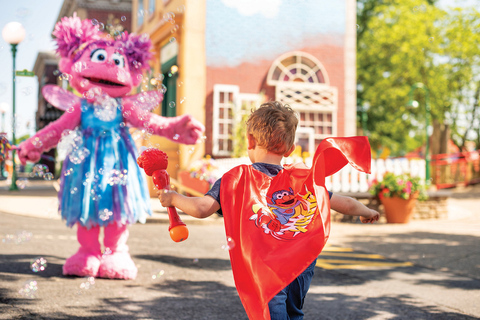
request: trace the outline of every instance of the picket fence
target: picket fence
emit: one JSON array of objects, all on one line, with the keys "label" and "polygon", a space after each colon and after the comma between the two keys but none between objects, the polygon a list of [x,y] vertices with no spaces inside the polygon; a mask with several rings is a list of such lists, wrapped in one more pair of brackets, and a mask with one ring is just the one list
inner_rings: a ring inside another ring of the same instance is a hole
[{"label": "picket fence", "polygon": [[[392,172],[396,174],[409,173],[413,176],[417,176],[424,180],[425,178],[425,160],[421,159],[416,159],[397,158],[393,159],[372,159],[371,168],[371,174],[362,173],[354,169],[352,166],[348,165],[333,175],[326,178],[325,185],[328,190],[333,192],[352,193],[361,193],[368,192],[369,187],[374,179],[381,181],[385,172]],[[238,158],[218,159],[214,162],[219,168],[220,173],[223,174],[235,166],[243,164],[251,164],[248,157]],[[302,159],[288,158],[284,158],[284,164],[295,163]],[[310,167],[312,163],[312,157],[305,159],[306,165]]]}]

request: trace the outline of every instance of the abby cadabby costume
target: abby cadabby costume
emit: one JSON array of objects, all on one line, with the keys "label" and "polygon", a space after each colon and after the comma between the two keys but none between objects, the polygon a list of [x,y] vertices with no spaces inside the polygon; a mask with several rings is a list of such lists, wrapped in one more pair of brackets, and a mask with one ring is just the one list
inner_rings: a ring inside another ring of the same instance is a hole
[{"label": "abby cadabby costume", "polygon": [[[42,153],[59,144],[59,149],[67,150],[60,181],[59,210],[68,227],[77,226],[77,237],[80,247],[76,253],[67,259],[63,267],[63,275],[88,276],[119,279],[134,279],[137,274],[137,269],[128,251],[127,240],[129,235],[127,226],[138,221],[145,222],[147,215],[151,214],[150,200],[144,175],[136,162],[138,153],[128,127],[137,127],[147,133],[160,135],[180,143],[193,144],[199,141],[204,131],[204,126],[189,115],[167,118],[149,112],[162,101],[164,92],[155,90],[132,95],[127,95],[142,82],[142,73],[149,68],[148,63],[151,58],[151,42],[147,36],[123,33],[114,37],[104,34],[89,20],[81,20],[74,13],[74,17],[65,17],[56,25],[53,34],[57,43],[57,52],[61,58],[59,65],[62,76],[80,95],[76,95],[56,86],[45,86],[42,90],[44,97],[53,105],[65,111],[61,117],[19,145],[19,157],[22,163],[38,161]],[[98,235],[104,227],[104,250],[103,255]]]}]

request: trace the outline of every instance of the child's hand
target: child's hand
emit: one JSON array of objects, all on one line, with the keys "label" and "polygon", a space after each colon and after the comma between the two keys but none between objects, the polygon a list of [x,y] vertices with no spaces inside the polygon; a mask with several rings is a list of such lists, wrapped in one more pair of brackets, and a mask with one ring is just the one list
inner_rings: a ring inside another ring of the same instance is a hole
[{"label": "child's hand", "polygon": [[379,220],[379,213],[376,211],[372,209],[367,209],[369,210],[369,214],[361,216],[360,217],[360,221],[363,223],[373,223]]},{"label": "child's hand", "polygon": [[160,189],[156,191],[158,198],[163,207],[171,207],[173,206],[172,201],[173,203],[173,197],[176,192],[174,191],[169,190],[165,189]]}]

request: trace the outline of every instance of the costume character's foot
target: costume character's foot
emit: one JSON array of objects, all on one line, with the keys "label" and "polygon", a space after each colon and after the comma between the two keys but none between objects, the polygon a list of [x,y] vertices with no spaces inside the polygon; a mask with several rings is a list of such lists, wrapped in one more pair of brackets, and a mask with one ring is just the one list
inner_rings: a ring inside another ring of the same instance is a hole
[{"label": "costume character's foot", "polygon": [[88,230],[88,229],[78,224],[77,229],[77,237],[80,247],[76,253],[67,259],[63,267],[63,275],[73,275],[82,277],[89,276],[97,277],[101,255],[100,244],[98,239],[99,233],[99,227],[94,227]]},{"label": "costume character's foot", "polygon": [[97,275],[102,278],[119,279],[135,279],[138,271],[128,252],[128,247],[126,243],[129,233],[126,225],[119,226],[115,223],[114,223],[104,227],[104,241],[105,251],[100,262],[100,267]]}]

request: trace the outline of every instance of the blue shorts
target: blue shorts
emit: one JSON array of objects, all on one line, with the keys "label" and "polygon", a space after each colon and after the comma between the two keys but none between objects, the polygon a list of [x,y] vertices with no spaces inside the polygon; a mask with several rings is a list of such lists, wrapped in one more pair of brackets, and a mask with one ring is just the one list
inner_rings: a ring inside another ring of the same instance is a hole
[{"label": "blue shorts", "polygon": [[270,312],[271,320],[303,320],[304,314],[302,310],[305,297],[309,289],[312,278],[313,278],[316,258],[309,267],[292,282],[275,296],[268,304]]}]

